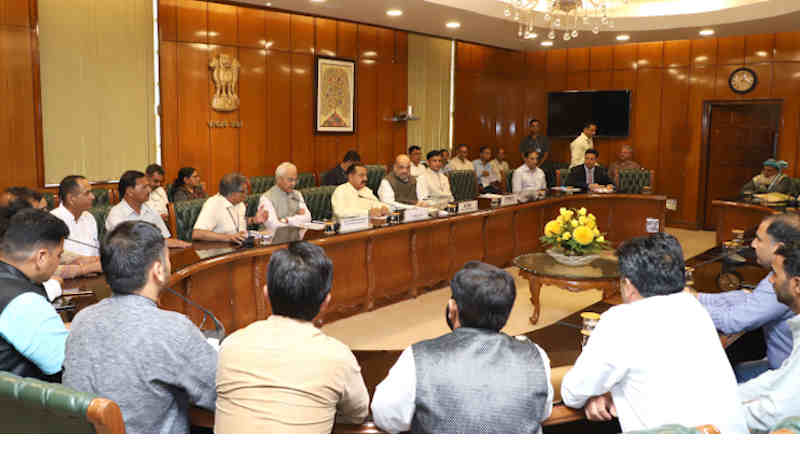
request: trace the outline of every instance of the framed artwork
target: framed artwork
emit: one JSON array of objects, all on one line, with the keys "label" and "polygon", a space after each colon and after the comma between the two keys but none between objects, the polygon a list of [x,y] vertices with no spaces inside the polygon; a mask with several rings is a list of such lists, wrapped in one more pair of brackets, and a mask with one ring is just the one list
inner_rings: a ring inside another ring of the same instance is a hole
[{"label": "framed artwork", "polygon": [[354,61],[336,58],[317,56],[316,61],[315,92],[315,133],[354,133],[356,120],[356,90],[356,65]]}]

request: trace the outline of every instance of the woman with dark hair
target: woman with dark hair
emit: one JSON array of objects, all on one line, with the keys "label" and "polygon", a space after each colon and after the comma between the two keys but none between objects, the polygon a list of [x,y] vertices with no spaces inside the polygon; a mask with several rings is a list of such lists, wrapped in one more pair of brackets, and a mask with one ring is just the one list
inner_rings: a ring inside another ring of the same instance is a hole
[{"label": "woman with dark hair", "polygon": [[173,202],[183,201],[208,197],[204,190],[197,170],[191,167],[184,167],[179,170],[178,175],[171,188],[170,194]]}]

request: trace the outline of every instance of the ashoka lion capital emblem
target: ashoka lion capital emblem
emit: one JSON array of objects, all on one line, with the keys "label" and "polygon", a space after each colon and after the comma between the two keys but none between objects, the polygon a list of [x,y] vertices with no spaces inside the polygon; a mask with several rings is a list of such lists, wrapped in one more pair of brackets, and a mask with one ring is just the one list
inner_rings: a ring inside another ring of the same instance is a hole
[{"label": "ashoka lion capital emblem", "polygon": [[212,76],[215,87],[215,92],[211,102],[211,106],[215,111],[226,112],[235,111],[239,106],[240,102],[237,91],[238,89],[238,80],[240,64],[237,60],[229,55],[223,54],[218,54],[209,64],[209,68],[213,71]]}]

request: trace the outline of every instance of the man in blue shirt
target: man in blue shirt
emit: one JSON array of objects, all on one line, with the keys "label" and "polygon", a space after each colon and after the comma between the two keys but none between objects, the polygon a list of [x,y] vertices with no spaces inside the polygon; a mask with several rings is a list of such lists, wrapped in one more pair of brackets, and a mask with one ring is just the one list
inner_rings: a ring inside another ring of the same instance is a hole
[{"label": "man in blue shirt", "polygon": [[[733,334],[763,328],[767,350],[767,360],[753,361],[739,364],[734,368],[739,384],[748,380],[770,369],[778,369],[792,351],[792,334],[786,320],[795,315],[788,307],[777,300],[773,286],[769,279],[772,273],[763,278],[752,292],[745,290],[732,291],[718,294],[698,294],[699,301],[706,307],[717,329],[724,334]],[[775,251],[784,244],[800,240],[800,216],[793,214],[779,214],[764,218],[757,229],[756,235],[751,245],[755,249],[758,263],[763,267],[771,267],[775,257]]]},{"label": "man in blue shirt", "polygon": [[0,246],[0,370],[7,371],[23,377],[31,377],[55,381],[52,376],[61,371],[64,358],[65,344],[68,333],[61,319],[48,300],[42,283],[50,279],[58,266],[63,249],[64,238],[70,233],[64,222],[47,212],[33,209],[25,209],[15,214],[9,221]]},{"label": "man in blue shirt", "polygon": [[502,192],[500,186],[500,175],[491,163],[492,155],[492,150],[487,146],[480,147],[480,158],[473,161],[474,170],[478,179],[478,183],[481,194],[489,193],[494,194],[499,194]]}]

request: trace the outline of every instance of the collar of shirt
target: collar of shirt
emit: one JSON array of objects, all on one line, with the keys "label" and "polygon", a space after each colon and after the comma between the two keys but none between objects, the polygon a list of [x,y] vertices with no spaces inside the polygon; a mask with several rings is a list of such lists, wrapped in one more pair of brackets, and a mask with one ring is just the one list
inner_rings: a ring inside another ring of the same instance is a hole
[{"label": "collar of shirt", "polygon": [[220,201],[225,208],[233,208],[237,205],[233,205],[227,198],[223,196],[219,193],[218,193],[214,195],[216,196],[214,197],[218,197],[218,201]]},{"label": "collar of shirt", "polygon": [[144,215],[145,211],[145,208],[149,208],[145,205],[147,204],[142,204],[140,208],[140,213],[137,214],[136,212],[124,198],[119,203],[119,207],[124,213],[126,217],[132,216],[138,218]]},{"label": "collar of shirt", "polygon": [[792,332],[793,338],[793,346],[796,350],[800,344],[800,315],[796,315],[786,321],[790,328]]},{"label": "collar of shirt", "polygon": [[156,302],[149,298],[136,294],[112,294],[112,296],[103,301],[109,301],[115,303],[122,303],[126,304],[126,307],[134,306],[136,307],[158,309]]},{"label": "collar of shirt", "polygon": [[266,320],[270,325],[283,328],[288,328],[290,327],[299,330],[303,330],[309,335],[316,335],[322,332],[311,322],[280,315],[272,314]]},{"label": "collar of shirt", "polygon": [[61,203],[58,207],[51,211],[51,214],[55,215],[66,222],[68,221],[67,225],[77,225],[79,221],[85,220],[87,214],[92,214],[87,211],[85,211],[79,216],[78,220],[75,220],[74,214],[70,211]]}]

